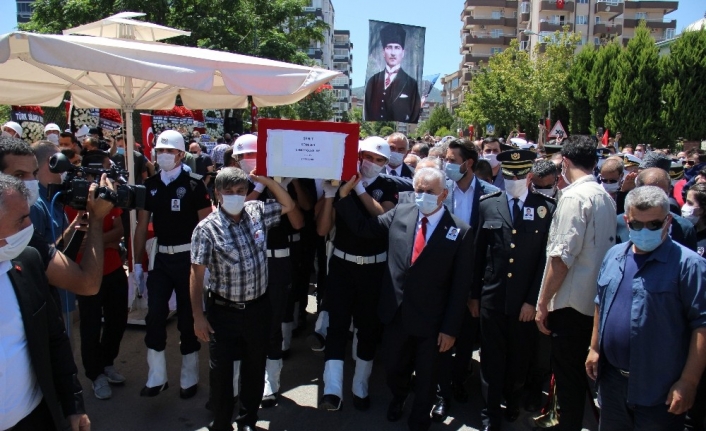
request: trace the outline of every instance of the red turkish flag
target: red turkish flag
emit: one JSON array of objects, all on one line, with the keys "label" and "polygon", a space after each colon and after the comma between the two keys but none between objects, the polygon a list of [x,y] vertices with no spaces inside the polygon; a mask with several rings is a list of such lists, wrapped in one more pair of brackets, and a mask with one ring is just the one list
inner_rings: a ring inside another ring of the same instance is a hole
[{"label": "red turkish flag", "polygon": [[252,123],[251,129],[251,133],[257,131],[258,111],[259,113],[257,106],[253,103],[252,102],[251,113],[251,125]]},{"label": "red turkish flag", "polygon": [[152,125],[152,115],[143,113],[141,115],[142,137],[142,145],[143,153],[146,158],[151,161],[151,152],[153,144],[154,136]]},{"label": "red turkish flag", "polygon": [[565,4],[565,0],[557,0],[557,9],[562,10],[563,10]]},{"label": "red turkish flag", "polygon": [[605,147],[608,145],[609,141],[609,131],[610,130],[606,129],[603,136],[601,141],[603,146]]}]

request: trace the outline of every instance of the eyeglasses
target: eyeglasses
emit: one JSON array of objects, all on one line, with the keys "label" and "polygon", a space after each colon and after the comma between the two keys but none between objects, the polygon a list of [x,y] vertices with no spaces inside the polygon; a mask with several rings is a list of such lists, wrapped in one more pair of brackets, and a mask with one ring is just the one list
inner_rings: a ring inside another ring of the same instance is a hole
[{"label": "eyeglasses", "polygon": [[655,220],[646,222],[642,222],[634,220],[627,223],[630,229],[636,231],[641,231],[644,227],[651,231],[655,231],[661,229],[669,216],[662,220],[663,221]]},{"label": "eyeglasses", "polygon": [[619,179],[606,179],[602,177],[600,178],[602,183],[613,184],[618,183],[619,181]]}]

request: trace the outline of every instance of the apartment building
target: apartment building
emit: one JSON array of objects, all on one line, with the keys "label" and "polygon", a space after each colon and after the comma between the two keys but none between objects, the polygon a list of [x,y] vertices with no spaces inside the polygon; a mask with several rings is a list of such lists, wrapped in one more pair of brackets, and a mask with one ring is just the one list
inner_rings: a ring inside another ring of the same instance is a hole
[{"label": "apartment building", "polygon": [[32,12],[32,5],[34,2],[34,0],[16,0],[17,18],[17,24],[29,22]]},{"label": "apartment building", "polygon": [[309,5],[303,8],[304,14],[313,14],[316,18],[325,22],[329,26],[324,32],[324,41],[311,41],[307,54],[315,63],[322,67],[330,70],[333,69],[333,62],[334,22],[335,12],[331,0],[310,0]]},{"label": "apartment building", "polygon": [[341,121],[343,112],[348,112],[352,109],[351,94],[352,87],[353,57],[352,53],[353,45],[350,38],[350,31],[346,30],[334,30],[333,69],[345,74],[331,81],[336,97],[336,102],[334,102],[335,114],[334,121]]}]

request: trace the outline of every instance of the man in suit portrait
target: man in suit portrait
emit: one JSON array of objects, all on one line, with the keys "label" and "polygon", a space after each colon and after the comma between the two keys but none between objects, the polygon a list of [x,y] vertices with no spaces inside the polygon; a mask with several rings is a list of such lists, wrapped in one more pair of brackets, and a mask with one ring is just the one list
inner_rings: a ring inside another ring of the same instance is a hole
[{"label": "man in suit portrait", "polygon": [[382,215],[372,218],[366,217],[348,196],[358,181],[355,177],[339,189],[340,200],[334,205],[336,210],[353,232],[364,238],[388,238],[388,256],[377,314],[385,327],[382,344],[388,385],[394,397],[388,408],[387,417],[389,421],[398,421],[403,414],[412,371],[416,374],[414,403],[408,421],[410,431],[427,431],[431,424],[430,412],[434,401],[440,355],[452,347],[459,332],[471,284],[467,271],[467,264],[473,261],[473,238],[468,224],[450,213],[443,204],[448,192],[445,186],[445,175],[440,169],[422,167],[414,176],[415,202],[404,202]]},{"label": "man in suit portrait", "polygon": [[417,81],[400,68],[405,55],[406,32],[400,24],[388,24],[380,31],[380,37],[382,48],[382,52],[386,65],[385,69],[372,76],[366,84],[365,103],[365,121],[396,121],[410,123],[418,123],[421,107],[421,100]]}]

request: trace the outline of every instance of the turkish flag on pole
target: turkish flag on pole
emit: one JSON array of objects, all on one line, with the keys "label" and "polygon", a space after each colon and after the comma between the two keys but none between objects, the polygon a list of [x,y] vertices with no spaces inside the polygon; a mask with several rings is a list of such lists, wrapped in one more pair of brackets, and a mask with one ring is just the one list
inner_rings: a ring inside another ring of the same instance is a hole
[{"label": "turkish flag on pole", "polygon": [[557,0],[557,9],[562,10],[564,9],[565,1],[566,0]]},{"label": "turkish flag on pole", "polygon": [[257,131],[257,123],[258,119],[257,118],[258,114],[258,110],[257,106],[256,106],[253,101],[251,108],[251,133]]},{"label": "turkish flag on pole", "polygon": [[607,146],[609,142],[609,131],[610,130],[606,129],[602,138],[602,143],[604,147],[608,147]]},{"label": "turkish flag on pole", "polygon": [[67,128],[70,132],[72,130],[71,128],[72,118],[71,120],[72,106],[72,99],[68,100],[64,100],[65,109],[66,111],[67,124]]},{"label": "turkish flag on pole", "polygon": [[141,141],[144,156],[149,160],[152,161],[151,157],[152,157],[151,151],[153,146],[154,136],[152,125],[152,115],[143,113],[141,115],[142,143]]}]

